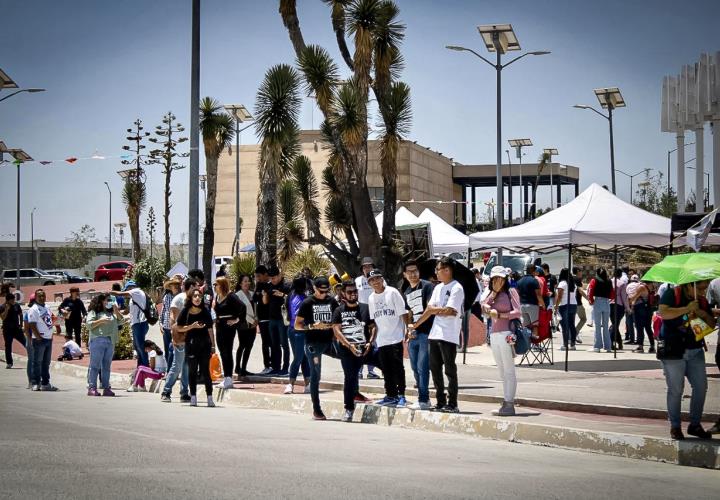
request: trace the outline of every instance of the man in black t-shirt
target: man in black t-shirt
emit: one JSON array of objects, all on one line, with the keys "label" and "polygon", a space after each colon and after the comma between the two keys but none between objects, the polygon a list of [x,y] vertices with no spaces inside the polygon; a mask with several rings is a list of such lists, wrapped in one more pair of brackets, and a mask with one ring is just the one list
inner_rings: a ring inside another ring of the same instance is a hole
[{"label": "man in black t-shirt", "polygon": [[343,294],[346,301],[333,311],[332,323],[335,337],[339,344],[339,353],[344,375],[344,401],[345,413],[342,421],[351,422],[355,406],[355,399],[358,395],[358,372],[372,351],[372,345],[374,333],[374,321],[370,318],[368,304],[358,303],[358,289],[354,281],[349,280],[342,283]]},{"label": "man in black t-shirt", "polygon": [[338,304],[334,298],[329,297],[330,283],[326,277],[317,277],[314,282],[314,294],[303,301],[297,313],[294,326],[294,330],[305,332],[306,340],[305,351],[311,367],[310,388],[313,410],[313,420],[327,420],[320,406],[319,389],[322,356],[329,347],[333,337],[332,320],[332,315]]},{"label": "man in black t-shirt", "polygon": [[530,264],[526,266],[526,275],[517,282],[517,290],[519,294],[523,325],[532,328],[534,338],[538,336],[539,312],[540,304],[544,304],[540,284],[536,278],[536,266]]},{"label": "man in black t-shirt", "polygon": [[59,307],[59,311],[62,315],[65,321],[66,332],[65,335],[66,339],[72,339],[74,334],[74,341],[80,346],[81,344],[81,329],[84,318],[88,315],[83,302],[79,297],[80,291],[78,287],[70,287],[70,297],[64,299]]},{"label": "man in black t-shirt", "polygon": [[[430,371],[429,366],[429,347],[428,336],[433,324],[434,316],[423,323],[409,335],[407,346],[411,366],[418,389],[418,402],[410,408],[423,410],[430,409],[429,384]],[[431,299],[434,287],[429,281],[421,280],[419,268],[416,262],[411,260],[404,263],[404,276],[409,285],[402,290],[406,305],[412,316],[412,323],[416,322],[422,315]]]},{"label": "man in black t-shirt", "polygon": [[289,284],[285,282],[283,275],[277,267],[273,266],[268,271],[268,275],[270,279],[270,283],[262,297],[263,303],[268,306],[269,331],[271,343],[271,363],[272,371],[269,375],[287,376],[289,367],[290,353],[287,328],[285,322],[287,318],[283,317],[283,307],[290,292],[290,288]]},{"label": "man in black t-shirt", "polygon": [[556,289],[558,282],[556,276],[550,273],[550,268],[547,263],[543,263],[541,267],[543,268],[548,289],[550,296],[548,300],[547,308],[552,309]]},{"label": "man in black t-shirt", "polygon": [[688,434],[704,439],[711,439],[711,434],[702,428],[701,423],[707,388],[707,376],[704,349],[704,339],[698,340],[688,322],[695,318],[700,318],[711,327],[715,327],[715,321],[705,297],[708,281],[695,282],[666,289],[661,298],[658,313],[663,320],[658,345],[658,355],[662,364],[667,386],[667,403],[668,419],[671,425],[671,438],[679,440],[685,439],[681,427],[681,402],[684,390],[684,381],[687,376],[692,388],[690,407],[690,423],[687,429]]},{"label": "man in black t-shirt", "polygon": [[0,306],[0,318],[2,321],[5,352],[6,368],[13,368],[12,345],[13,340],[16,340],[26,348],[26,339],[22,330],[22,311],[20,306],[16,302],[16,297],[12,292],[5,295],[5,303]]},{"label": "man in black t-shirt", "polygon": [[262,353],[264,369],[258,374],[267,375],[272,371],[271,362],[271,341],[269,323],[269,306],[263,302],[263,294],[267,292],[270,286],[268,274],[268,269],[263,265],[259,265],[255,270],[255,289],[252,297],[252,301],[256,309],[256,315],[260,331],[262,346]]}]

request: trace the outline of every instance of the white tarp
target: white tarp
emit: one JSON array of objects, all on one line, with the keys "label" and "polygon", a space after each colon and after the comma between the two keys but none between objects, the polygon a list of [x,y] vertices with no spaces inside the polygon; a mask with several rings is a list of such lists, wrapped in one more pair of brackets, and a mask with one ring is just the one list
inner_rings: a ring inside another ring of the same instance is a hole
[{"label": "white tarp", "polygon": [[605,248],[617,245],[664,246],[669,244],[671,225],[671,219],[647,212],[618,198],[598,184],[594,183],[577,197],[567,204],[524,224],[493,231],[479,232],[470,235],[470,248],[479,249],[498,247],[517,248],[544,247],[572,245],[596,245]]},{"label": "white tarp", "polygon": [[467,254],[469,243],[469,237],[456,229],[428,208],[427,208],[416,218],[421,222],[429,223],[433,245],[434,253],[450,254],[451,253],[458,253]]},{"label": "white tarp", "polygon": [[[417,217],[405,207],[401,206],[396,210],[395,219],[395,223],[396,227],[407,225],[416,224],[420,223]],[[379,233],[382,234],[383,222],[383,212],[381,211],[375,218]]]}]

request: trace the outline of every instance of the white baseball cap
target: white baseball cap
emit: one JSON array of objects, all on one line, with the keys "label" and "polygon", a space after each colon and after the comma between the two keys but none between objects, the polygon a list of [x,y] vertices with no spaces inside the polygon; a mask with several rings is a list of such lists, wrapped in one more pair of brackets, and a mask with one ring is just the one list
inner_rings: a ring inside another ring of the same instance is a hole
[{"label": "white baseball cap", "polygon": [[508,274],[508,273],[505,267],[501,266],[494,266],[491,270],[490,274],[490,278],[498,277],[507,278]]}]

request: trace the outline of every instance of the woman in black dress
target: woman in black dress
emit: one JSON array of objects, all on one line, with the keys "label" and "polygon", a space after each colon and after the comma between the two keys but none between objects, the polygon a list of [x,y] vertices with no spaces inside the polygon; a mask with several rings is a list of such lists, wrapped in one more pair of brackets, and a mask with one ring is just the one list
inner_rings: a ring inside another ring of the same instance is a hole
[{"label": "woman in black dress", "polygon": [[204,304],[202,292],[195,289],[188,297],[175,325],[178,332],[186,334],[186,361],[188,365],[189,379],[189,386],[191,398],[190,406],[197,406],[197,399],[196,394],[198,378],[198,374],[202,373],[206,390],[208,407],[214,407],[212,381],[209,368],[211,354],[215,351],[213,332],[213,321],[210,311]]}]

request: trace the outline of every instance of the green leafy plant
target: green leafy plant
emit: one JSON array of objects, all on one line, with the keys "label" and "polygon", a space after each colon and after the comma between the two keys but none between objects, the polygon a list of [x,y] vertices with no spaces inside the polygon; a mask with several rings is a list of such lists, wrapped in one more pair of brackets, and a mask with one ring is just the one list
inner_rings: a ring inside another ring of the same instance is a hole
[{"label": "green leafy plant", "polygon": [[167,270],[164,262],[164,258],[152,257],[148,257],[137,262],[130,273],[126,275],[126,278],[134,280],[140,288],[149,293],[154,292],[154,287],[162,285],[165,278]]},{"label": "green leafy plant", "polygon": [[330,270],[331,263],[315,246],[308,249],[295,253],[286,263],[283,270],[286,277],[291,277],[299,274],[306,266],[310,269],[314,276],[327,276]]},{"label": "green leafy plant", "polygon": [[240,275],[245,274],[253,276],[256,264],[255,253],[251,252],[236,255],[227,267],[227,276],[231,283],[232,288],[237,284],[238,278]]}]

